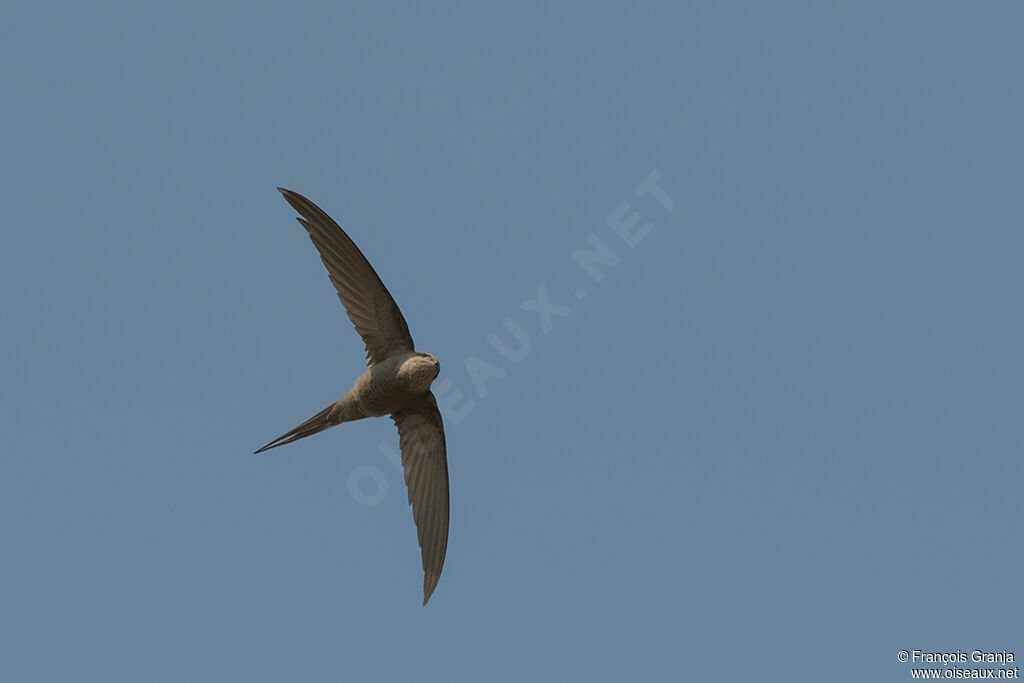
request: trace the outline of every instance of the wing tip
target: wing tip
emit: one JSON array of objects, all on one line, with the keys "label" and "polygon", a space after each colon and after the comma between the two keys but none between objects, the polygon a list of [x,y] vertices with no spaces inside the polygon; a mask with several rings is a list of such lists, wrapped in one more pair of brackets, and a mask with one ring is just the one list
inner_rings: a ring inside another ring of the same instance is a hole
[{"label": "wing tip", "polygon": [[440,573],[426,572],[424,574],[424,595],[423,606],[426,606],[436,587],[439,581]]}]

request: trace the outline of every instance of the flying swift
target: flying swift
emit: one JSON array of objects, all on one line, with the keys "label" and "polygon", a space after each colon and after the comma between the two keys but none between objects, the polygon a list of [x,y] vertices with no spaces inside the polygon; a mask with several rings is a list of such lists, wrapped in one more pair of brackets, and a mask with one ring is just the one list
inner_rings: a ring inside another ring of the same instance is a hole
[{"label": "flying swift", "polygon": [[298,193],[279,188],[286,201],[302,216],[296,219],[304,227],[317,250],[350,320],[365,343],[368,368],[341,398],[298,426],[259,449],[258,453],[290,443],[343,423],[366,418],[389,415],[397,426],[402,464],[420,547],[424,574],[424,605],[426,605],[439,580],[446,554],[449,522],[449,487],[444,428],[431,385],[439,374],[440,364],[433,355],[416,351],[406,321],[391,295],[368,261],[343,229],[315,204]]}]

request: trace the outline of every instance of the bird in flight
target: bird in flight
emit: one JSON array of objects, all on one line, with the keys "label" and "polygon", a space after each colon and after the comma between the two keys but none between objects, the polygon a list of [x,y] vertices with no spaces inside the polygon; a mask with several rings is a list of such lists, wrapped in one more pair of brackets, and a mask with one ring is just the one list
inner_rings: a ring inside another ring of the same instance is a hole
[{"label": "bird in flight", "polygon": [[368,261],[341,227],[316,205],[298,193],[279,188],[286,201],[302,216],[296,220],[304,227],[317,250],[349,318],[365,343],[368,368],[341,398],[295,428],[259,449],[256,454],[301,439],[339,424],[369,417],[390,416],[397,426],[403,470],[421,551],[424,576],[424,607],[438,583],[446,554],[449,520],[449,488],[445,439],[442,419],[430,386],[439,373],[439,362],[433,355],[416,352],[406,321],[394,300]]}]

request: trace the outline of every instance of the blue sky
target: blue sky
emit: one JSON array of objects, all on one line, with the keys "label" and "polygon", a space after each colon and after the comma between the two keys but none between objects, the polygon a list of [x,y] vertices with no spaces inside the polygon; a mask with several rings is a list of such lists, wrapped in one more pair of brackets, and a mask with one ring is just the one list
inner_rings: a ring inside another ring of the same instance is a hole
[{"label": "blue sky", "polygon": [[[345,681],[900,680],[911,675],[898,650],[1024,650],[1020,635],[1024,333],[1021,305],[1024,10],[1016,3],[586,4],[192,3],[26,3],[8,8],[0,30],[4,131],[0,141],[1,422],[4,441],[0,485],[0,667],[9,681]],[[401,305],[418,347],[438,356],[453,408],[445,409],[453,502],[446,570],[428,607],[421,608],[419,551],[400,473],[388,458],[399,442],[389,419],[356,422],[256,457],[251,452],[340,397],[363,368],[363,350],[312,247],[275,186],[303,192],[346,227]],[[596,280],[572,255],[596,239],[616,255]],[[672,206],[635,189],[653,173]],[[632,247],[608,224],[634,219]],[[560,314],[536,312],[539,287]]]}]

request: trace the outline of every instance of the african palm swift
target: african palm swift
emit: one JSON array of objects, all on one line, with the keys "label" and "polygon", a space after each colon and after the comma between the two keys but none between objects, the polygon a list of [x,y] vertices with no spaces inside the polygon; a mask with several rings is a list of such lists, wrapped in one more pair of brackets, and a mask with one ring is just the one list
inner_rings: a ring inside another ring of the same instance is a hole
[{"label": "african palm swift", "polygon": [[424,575],[424,601],[426,605],[439,580],[446,553],[449,519],[449,489],[445,439],[442,420],[430,386],[439,373],[439,361],[430,354],[416,352],[405,320],[397,305],[368,261],[341,227],[312,202],[297,193],[278,188],[286,200],[302,216],[296,220],[308,231],[350,320],[365,343],[368,368],[342,398],[297,427],[259,449],[257,453],[298,440],[342,423],[372,417],[390,415],[398,430],[402,464],[422,556]]}]

